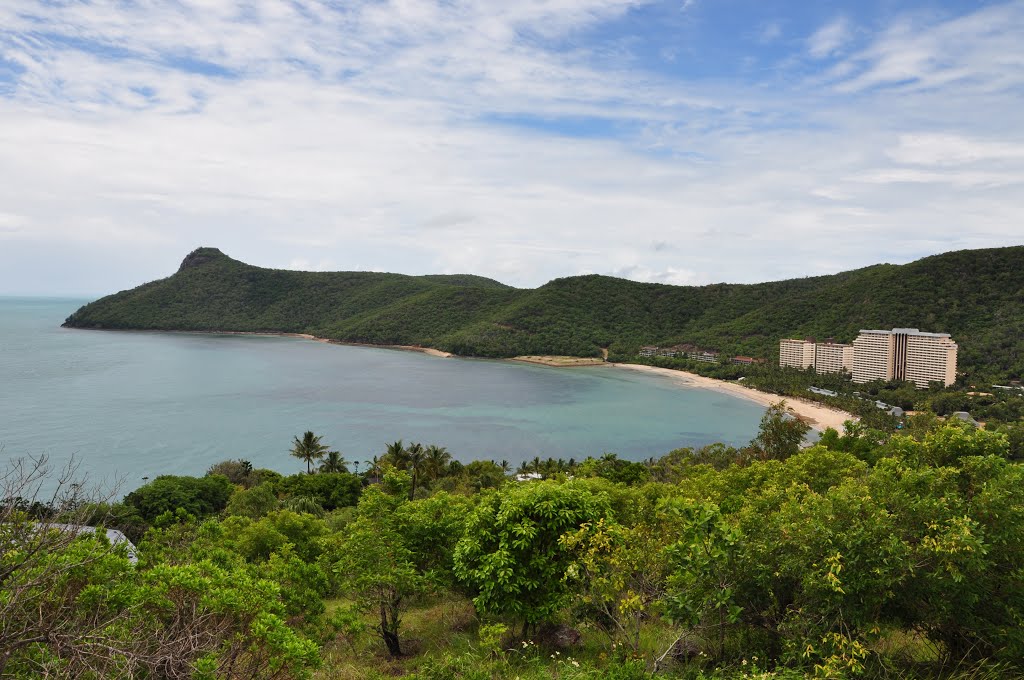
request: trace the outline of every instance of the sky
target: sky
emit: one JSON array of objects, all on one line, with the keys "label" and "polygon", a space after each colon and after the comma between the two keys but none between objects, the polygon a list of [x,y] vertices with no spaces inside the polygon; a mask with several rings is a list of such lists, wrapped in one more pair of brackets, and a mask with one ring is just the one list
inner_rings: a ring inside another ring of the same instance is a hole
[{"label": "sky", "polygon": [[1,0],[0,5],[0,294],[98,296],[172,274],[189,250],[209,245],[245,262],[273,268],[479,274],[527,288],[561,276],[594,273],[672,284],[763,281],[838,272],[881,262],[902,263],[949,250],[1023,244],[1024,238],[1024,2],[877,0],[371,0]]}]

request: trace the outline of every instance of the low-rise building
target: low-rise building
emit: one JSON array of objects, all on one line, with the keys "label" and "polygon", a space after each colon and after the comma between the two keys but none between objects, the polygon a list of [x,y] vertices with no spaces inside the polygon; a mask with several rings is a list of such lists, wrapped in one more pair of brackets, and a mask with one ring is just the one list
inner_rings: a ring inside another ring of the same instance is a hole
[{"label": "low-rise building", "polygon": [[719,360],[719,353],[711,351],[697,351],[686,354],[688,359],[708,363],[717,363]]}]

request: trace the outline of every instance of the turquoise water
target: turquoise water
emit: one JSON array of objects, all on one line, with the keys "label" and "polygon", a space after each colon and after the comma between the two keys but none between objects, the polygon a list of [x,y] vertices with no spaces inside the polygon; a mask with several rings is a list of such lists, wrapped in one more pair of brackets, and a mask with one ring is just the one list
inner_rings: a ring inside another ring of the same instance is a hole
[{"label": "turquoise water", "polygon": [[534,456],[583,457],[610,451],[635,460],[663,454],[674,448],[718,442],[744,444],[754,436],[764,409],[752,402],[711,391],[680,387],[665,378],[612,367],[557,369],[500,361],[437,358],[414,352],[324,344],[294,338],[68,330],[58,326],[84,300],[0,299],[0,464],[13,457],[46,454],[57,465],[74,456],[94,484],[119,480],[129,489],[158,474],[201,474],[215,461],[240,457],[282,472],[297,472],[305,466],[287,454],[293,436],[311,428],[352,462],[381,454],[387,442],[398,439],[445,445],[458,460],[504,459],[515,465]]}]

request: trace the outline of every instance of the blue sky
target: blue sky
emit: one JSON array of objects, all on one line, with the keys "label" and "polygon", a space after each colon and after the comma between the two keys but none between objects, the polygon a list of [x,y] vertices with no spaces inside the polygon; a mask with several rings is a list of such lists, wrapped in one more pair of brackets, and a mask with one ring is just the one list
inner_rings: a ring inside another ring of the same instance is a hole
[{"label": "blue sky", "polygon": [[573,0],[350,0],[346,2],[189,0],[73,1],[6,0],[0,7],[0,294],[103,294],[168,274],[193,247],[209,244],[254,264],[281,268],[476,273],[531,287],[555,277],[592,272],[666,283],[750,282],[835,272],[880,262],[905,262],[940,251],[1024,243],[1024,2],[852,2]]}]

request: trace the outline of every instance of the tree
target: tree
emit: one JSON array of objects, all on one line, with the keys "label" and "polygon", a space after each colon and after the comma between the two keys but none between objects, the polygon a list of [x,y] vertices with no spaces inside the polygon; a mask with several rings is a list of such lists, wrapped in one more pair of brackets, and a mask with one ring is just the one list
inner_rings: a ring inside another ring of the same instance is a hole
[{"label": "tree", "polygon": [[225,508],[235,488],[226,477],[218,475],[200,478],[185,476],[162,475],[145,485],[128,494],[125,498],[125,503],[137,509],[142,518],[149,522],[166,513],[174,513],[180,511],[196,517],[201,517],[220,512]]},{"label": "tree", "polygon": [[630,485],[637,485],[650,479],[650,473],[646,465],[621,459],[614,453],[606,453],[600,458],[588,458],[578,467],[579,476],[586,476],[601,477],[610,481]]},{"label": "tree", "polygon": [[549,620],[566,602],[571,591],[565,576],[573,555],[559,540],[562,535],[611,515],[607,496],[593,492],[586,485],[576,482],[560,483],[549,481],[520,485],[509,485],[486,494],[468,518],[464,535],[456,547],[454,562],[456,575],[475,591],[474,603],[479,612],[511,615],[522,621],[524,633],[532,626]]},{"label": "tree", "polygon": [[347,462],[339,451],[329,451],[323,461],[318,468],[318,472],[323,473],[348,473]]},{"label": "tree", "polygon": [[376,486],[369,489],[360,500],[357,520],[348,527],[339,552],[341,556],[335,566],[335,571],[347,591],[356,601],[359,608],[378,617],[378,623],[375,629],[392,657],[402,656],[400,635],[403,611],[408,598],[426,588],[426,578],[416,569],[411,552],[397,527],[395,509],[403,501],[387,494]]},{"label": "tree", "polygon": [[291,456],[304,460],[307,464],[307,473],[312,475],[312,465],[313,461],[323,458],[329,451],[329,447],[321,442],[322,436],[315,435],[312,431],[306,431],[301,440],[297,437],[294,437],[293,446],[290,452]]},{"label": "tree", "polygon": [[756,458],[782,460],[798,452],[805,436],[811,430],[810,426],[789,414],[784,400],[768,407],[761,421],[757,437],[751,442]]},{"label": "tree", "polygon": [[431,444],[426,450],[426,470],[432,480],[434,480],[443,475],[452,457],[446,448]]},{"label": "tree", "polygon": [[402,440],[398,440],[387,445],[383,459],[388,462],[396,468],[400,470],[405,470],[408,466],[408,453]]},{"label": "tree", "polygon": [[598,625],[614,643],[627,645],[635,657],[640,655],[642,625],[651,617],[664,589],[666,563],[663,557],[664,542],[673,534],[664,527],[643,523],[628,527],[602,519],[583,525],[580,529],[563,534],[559,543],[572,552],[573,560],[566,573],[566,579],[578,584],[581,594],[580,601],[593,611]]},{"label": "tree", "polygon": [[462,535],[467,515],[473,504],[470,498],[441,491],[426,498],[403,503],[396,507],[395,514],[396,525],[412,555],[412,560],[419,572],[435,583],[454,586],[453,555],[456,546]]},{"label": "tree", "polygon": [[252,481],[254,469],[251,462],[243,459],[229,460],[222,461],[211,466],[205,476],[221,475],[228,478],[232,484],[248,487],[253,486]]},{"label": "tree", "polygon": [[418,443],[412,443],[407,450],[408,461],[412,474],[412,482],[409,496],[409,500],[413,500],[416,492],[420,476],[426,463],[426,453],[422,445]]},{"label": "tree", "polygon": [[304,496],[315,500],[324,510],[331,511],[341,507],[351,506],[357,503],[362,487],[362,481],[359,476],[348,473],[334,473],[322,472],[314,475],[295,474],[284,478],[275,484],[275,489],[286,501],[288,497]]},{"label": "tree", "polygon": [[242,489],[234,492],[227,505],[225,513],[230,516],[242,516],[257,519],[275,510],[279,505],[278,500],[270,484],[263,484],[249,489]]},{"label": "tree", "polygon": [[[319,660],[317,646],[288,626],[278,586],[235,563],[194,560],[186,564],[171,564],[160,561],[161,550],[142,545],[139,565],[132,565],[124,545],[111,545],[104,530],[86,531],[78,523],[85,498],[81,486],[65,475],[56,481],[57,493],[36,506],[40,482],[50,475],[44,461],[16,462],[0,475],[0,581],[0,678],[61,677],[125,678],[130,677],[198,677],[279,679],[306,677]],[[12,500],[22,498],[47,515],[32,519]],[[85,504],[91,514],[98,504]]]}]

